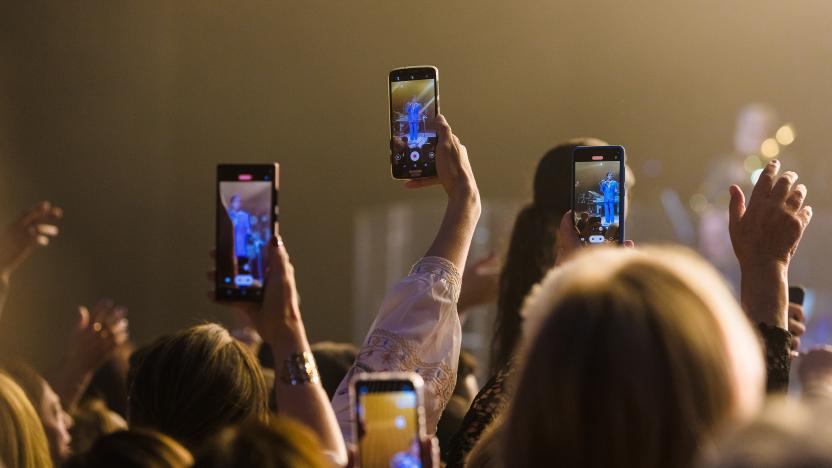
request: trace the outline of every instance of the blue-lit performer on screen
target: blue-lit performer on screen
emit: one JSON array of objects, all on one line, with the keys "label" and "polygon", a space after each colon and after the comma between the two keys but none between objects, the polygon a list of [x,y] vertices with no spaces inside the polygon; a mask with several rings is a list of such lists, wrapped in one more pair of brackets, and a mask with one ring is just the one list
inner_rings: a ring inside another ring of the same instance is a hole
[{"label": "blue-lit performer on screen", "polygon": [[228,214],[233,225],[234,237],[234,254],[236,258],[238,267],[246,272],[250,271],[247,243],[251,233],[250,214],[241,209],[241,200],[240,195],[235,193],[231,196],[228,210]]},{"label": "blue-lit performer on screen", "polygon": [[419,128],[420,116],[422,105],[417,100],[415,96],[405,104],[404,110],[406,114],[409,128],[409,133],[408,138],[411,145],[415,144],[419,134]]},{"label": "blue-lit performer on screen", "polygon": [[613,174],[610,170],[605,179],[600,182],[600,191],[603,196],[604,220],[604,225],[607,226],[615,222],[615,206],[619,191],[618,182],[613,179]]}]

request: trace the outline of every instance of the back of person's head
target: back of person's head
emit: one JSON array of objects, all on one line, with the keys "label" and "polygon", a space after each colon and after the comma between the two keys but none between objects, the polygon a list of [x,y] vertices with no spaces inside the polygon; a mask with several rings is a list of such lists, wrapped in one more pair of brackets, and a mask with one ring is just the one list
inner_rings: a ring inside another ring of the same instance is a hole
[{"label": "back of person's head", "polygon": [[512,355],[521,332],[521,321],[519,313],[523,300],[531,289],[555,263],[555,246],[558,227],[562,216],[571,209],[572,177],[572,153],[577,146],[594,146],[607,145],[604,141],[594,138],[577,138],[555,147],[545,154],[539,162],[534,176],[533,201],[518,212],[500,278],[497,314],[491,352],[491,372],[505,365]]},{"label": "back of person's head", "polygon": [[72,438],[72,453],[83,453],[90,449],[96,440],[105,435],[121,430],[127,429],[127,424],[119,414],[111,410],[102,399],[89,398],[82,401],[72,413],[74,423],[71,430]]},{"label": "back of person's head", "polygon": [[710,266],[690,252],[667,248],[630,249],[601,247],[586,250],[570,263],[552,271],[532,293],[523,308],[526,341],[524,367],[518,381],[503,436],[506,466],[531,466],[540,460],[555,459],[563,466],[604,467],[689,467],[699,446],[709,441],[720,427],[752,414],[762,400],[764,373],[760,346],[745,316],[721,278]]},{"label": "back of person's head", "polygon": [[73,457],[64,464],[64,468],[109,468],[113,467],[126,468],[190,468],[193,463],[193,458],[187,449],[171,438],[158,432],[141,429],[119,431],[106,435],[95,442],[89,451]]},{"label": "back of person's head", "polygon": [[739,427],[721,436],[717,445],[712,449],[705,450],[700,466],[712,468],[775,468],[780,467],[801,468],[832,467],[832,403],[828,400],[799,400],[782,397],[768,402],[765,409],[750,423]]},{"label": "back of person's head", "polygon": [[169,435],[192,448],[224,427],[250,419],[266,418],[268,397],[263,375],[256,359],[245,346],[230,336],[226,329],[216,324],[204,324],[191,327],[159,339],[147,347],[140,350],[130,359],[133,366],[130,373],[128,416],[130,427],[148,427]]},{"label": "back of person's head", "polygon": [[320,442],[314,434],[302,424],[283,416],[273,416],[268,422],[250,421],[241,425],[228,427],[207,442],[197,457],[195,468],[222,468],[226,467],[249,468],[322,468],[330,465],[322,454]]},{"label": "back of person's head", "polygon": [[0,372],[0,464],[7,468],[39,468],[52,466],[47,440],[41,423],[37,413],[21,387],[10,377],[4,373]]},{"label": "back of person's head", "polygon": [[326,341],[313,344],[311,350],[313,354],[319,371],[321,383],[331,401],[340,383],[347,374],[355,361],[357,353],[356,347],[350,343],[339,343]]}]

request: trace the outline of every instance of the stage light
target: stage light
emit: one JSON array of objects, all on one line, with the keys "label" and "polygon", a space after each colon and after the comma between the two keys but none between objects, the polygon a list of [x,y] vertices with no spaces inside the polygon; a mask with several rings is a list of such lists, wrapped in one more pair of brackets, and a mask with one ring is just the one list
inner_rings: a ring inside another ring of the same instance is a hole
[{"label": "stage light", "polygon": [[701,213],[705,211],[709,207],[709,203],[707,199],[703,194],[698,193],[691,196],[689,200],[689,206],[694,212]]},{"label": "stage light", "polygon": [[763,169],[761,168],[756,170],[751,174],[750,178],[752,185],[756,184],[761,174]]},{"label": "stage light", "polygon": [[775,158],[780,152],[780,148],[778,142],[773,138],[767,138],[761,145],[760,150],[763,156],[769,159]]},{"label": "stage light", "polygon": [[793,127],[789,124],[785,124],[778,129],[775,137],[777,142],[782,146],[786,146],[794,142],[795,138],[795,133]]},{"label": "stage light", "polygon": [[744,167],[747,172],[751,173],[758,169],[762,168],[761,162],[759,156],[755,154],[751,154],[745,159],[744,163]]}]

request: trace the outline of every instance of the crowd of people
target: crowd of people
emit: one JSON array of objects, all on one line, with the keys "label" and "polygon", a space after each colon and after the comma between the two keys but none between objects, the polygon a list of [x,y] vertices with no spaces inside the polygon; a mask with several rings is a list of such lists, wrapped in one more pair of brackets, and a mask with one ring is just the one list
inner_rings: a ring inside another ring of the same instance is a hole
[{"label": "crowd of people", "polygon": [[[823,347],[805,353],[798,373],[803,389],[801,398],[785,396],[799,337],[805,330],[800,306],[788,303],[788,269],[813,212],[804,204],[808,189],[775,160],[765,166],[748,200],[738,186],[730,186],[729,235],[742,275],[738,301],[718,271],[692,252],[679,247],[640,247],[627,240],[622,247],[583,247],[571,208],[571,154],[576,146],[604,144],[598,139],[575,139],[555,147],[540,160],[533,184],[533,200],[518,213],[499,276],[476,273],[494,261],[468,262],[470,244],[481,212],[480,195],[466,149],[443,116],[438,117],[437,178],[407,181],[407,189],[439,184],[447,196],[445,214],[427,251],[387,294],[363,343],[357,348],[349,344],[308,342],[291,259],[281,238],[270,240],[263,302],[230,305],[237,327],[230,330],[217,323],[201,323],[160,337],[141,347],[130,342],[126,308],[109,299],[79,309],[68,347],[55,368],[39,372],[15,356],[4,356],[0,365],[0,467],[325,467],[358,466],[348,384],[359,372],[417,372],[424,381],[424,410],[427,438],[420,443],[421,467],[482,467],[755,467],[832,465],[832,435],[824,422],[832,409],[832,350]],[[0,237],[0,301],[13,292],[13,274],[35,250],[56,238],[63,210],[45,201],[25,214]],[[491,363],[477,363],[461,347],[461,320],[467,307],[490,301],[497,305]],[[481,387],[473,376],[478,365],[487,367],[491,376]]]}]

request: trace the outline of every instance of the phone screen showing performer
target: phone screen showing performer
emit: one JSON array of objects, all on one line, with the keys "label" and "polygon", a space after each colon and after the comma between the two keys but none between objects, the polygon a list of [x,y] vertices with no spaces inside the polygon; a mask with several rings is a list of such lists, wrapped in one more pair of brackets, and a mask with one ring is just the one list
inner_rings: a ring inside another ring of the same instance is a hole
[{"label": "phone screen showing performer", "polygon": [[275,232],[277,216],[277,164],[267,165],[218,165],[216,229],[216,273],[215,296],[218,300],[258,301],[262,299],[262,290],[268,263],[268,244]]},{"label": "phone screen showing performer", "polygon": [[624,236],[625,204],[624,181],[625,171],[624,167],[625,152],[622,146],[603,146],[601,147],[577,147],[573,154],[573,177],[574,183],[572,208],[581,242],[586,245],[619,244],[623,242]]},{"label": "phone screen showing performer", "polygon": [[439,111],[437,82],[438,72],[435,67],[399,68],[390,72],[389,83],[392,175],[398,179],[412,179],[436,176],[435,153],[437,143],[436,120]]},{"label": "phone screen showing performer", "polygon": [[420,435],[422,433],[420,411],[421,399],[417,384],[408,379],[374,380],[359,380],[354,383],[354,407],[357,424],[358,447],[361,468],[403,468],[422,467],[421,458]]}]

